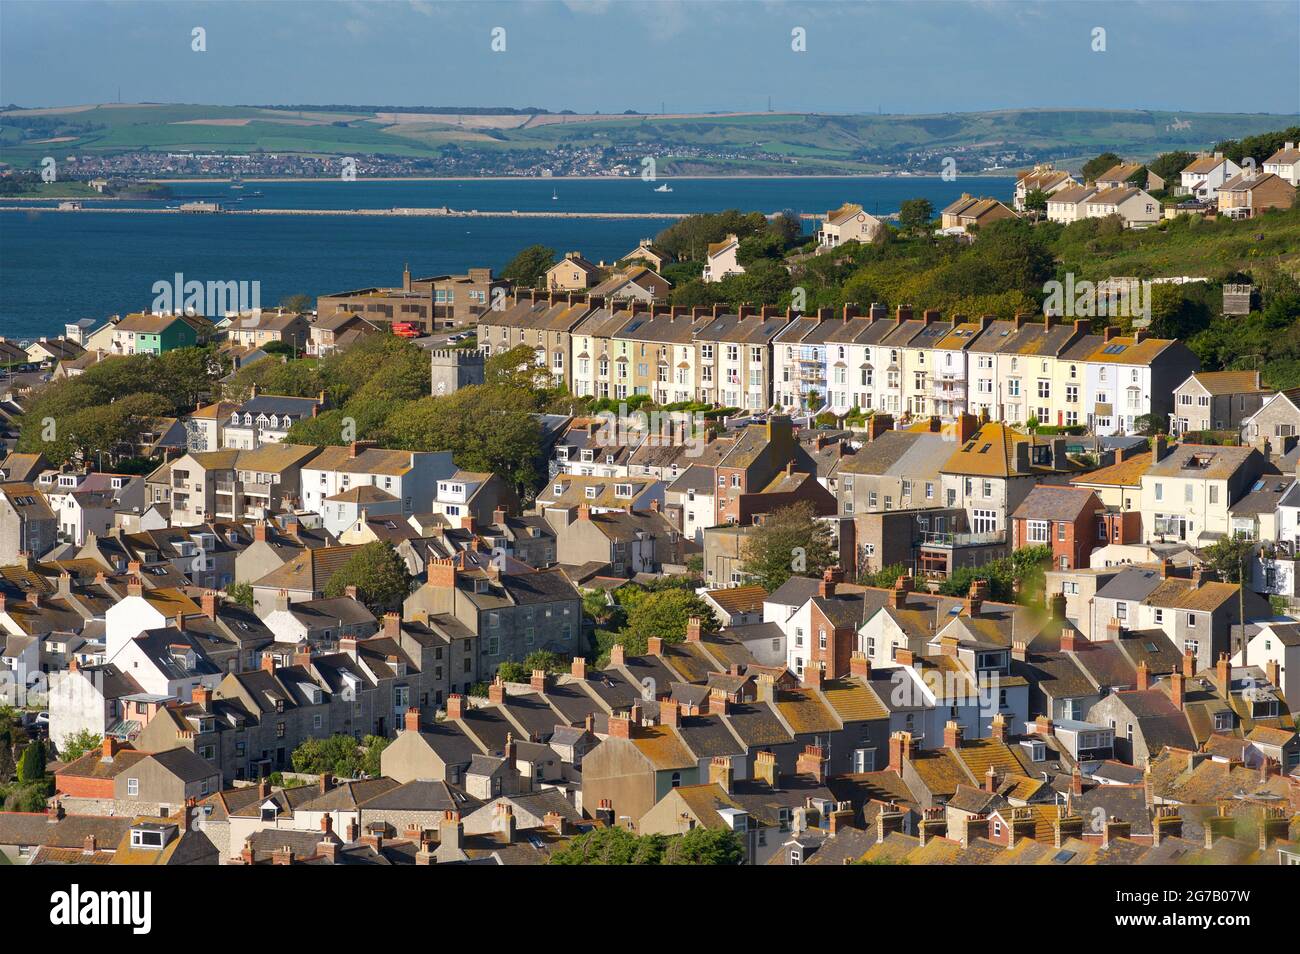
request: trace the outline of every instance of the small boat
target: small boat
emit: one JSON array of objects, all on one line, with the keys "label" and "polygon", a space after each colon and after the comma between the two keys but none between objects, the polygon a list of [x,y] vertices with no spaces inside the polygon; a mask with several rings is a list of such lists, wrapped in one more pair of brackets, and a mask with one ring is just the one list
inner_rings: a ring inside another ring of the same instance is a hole
[{"label": "small boat", "polygon": [[236,174],[230,181],[230,188],[233,190],[242,190],[244,186],[242,178]]},{"label": "small boat", "polygon": [[553,188],[552,200],[558,200],[558,195],[557,191]]},{"label": "small boat", "polygon": [[659,193],[669,193],[674,190],[666,183],[664,183],[652,191]]}]

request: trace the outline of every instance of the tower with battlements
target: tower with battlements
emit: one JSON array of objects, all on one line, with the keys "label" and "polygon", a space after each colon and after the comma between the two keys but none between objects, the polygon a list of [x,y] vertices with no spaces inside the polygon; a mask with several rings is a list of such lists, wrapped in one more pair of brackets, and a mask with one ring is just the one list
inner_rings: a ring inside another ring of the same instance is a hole
[{"label": "tower with battlements", "polygon": [[480,350],[460,349],[436,349],[431,351],[431,394],[435,396],[449,394],[463,387],[484,384],[485,354]]}]

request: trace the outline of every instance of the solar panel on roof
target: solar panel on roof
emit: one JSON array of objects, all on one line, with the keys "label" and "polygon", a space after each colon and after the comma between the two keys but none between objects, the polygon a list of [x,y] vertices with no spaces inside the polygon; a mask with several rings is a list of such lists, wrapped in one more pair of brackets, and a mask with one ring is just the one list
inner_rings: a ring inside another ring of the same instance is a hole
[{"label": "solar panel on roof", "polygon": [[1076,852],[1069,850],[1062,850],[1053,856],[1053,862],[1062,864],[1067,863],[1075,857]]}]

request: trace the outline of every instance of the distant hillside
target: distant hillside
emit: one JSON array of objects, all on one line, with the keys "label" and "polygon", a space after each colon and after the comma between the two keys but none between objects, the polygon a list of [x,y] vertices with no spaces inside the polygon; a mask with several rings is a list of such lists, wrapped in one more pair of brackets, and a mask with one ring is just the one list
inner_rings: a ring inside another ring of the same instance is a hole
[{"label": "distant hillside", "polygon": [[1219,141],[1296,125],[1298,116],[1072,109],[1015,110],[911,116],[754,113],[651,115],[607,115],[514,111],[483,112],[459,108],[305,107],[301,109],[154,104],[111,104],[0,112],[0,161],[28,168],[50,155],[61,161],[74,154],[108,154],[139,150],[237,154],[256,152],[367,156],[436,160],[452,151],[550,153],[558,147],[657,157],[660,173],[781,171],[847,173],[896,168],[938,171],[944,156],[953,156],[966,170],[1020,164],[1032,158],[1081,159],[1107,150],[1141,160],[1172,149],[1197,150]]}]

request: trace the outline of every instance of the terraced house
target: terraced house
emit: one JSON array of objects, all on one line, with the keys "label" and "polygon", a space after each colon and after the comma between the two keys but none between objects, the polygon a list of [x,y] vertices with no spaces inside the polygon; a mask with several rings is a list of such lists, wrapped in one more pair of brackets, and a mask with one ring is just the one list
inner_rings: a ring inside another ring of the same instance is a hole
[{"label": "terraced house", "polygon": [[489,678],[503,661],[521,661],[533,651],[546,650],[569,656],[585,653],[580,594],[560,570],[538,570],[516,573],[504,572],[491,564],[481,565],[463,555],[429,562],[425,584],[404,600],[403,617],[420,620],[456,639],[459,649],[449,661],[450,692],[467,691],[474,682]]},{"label": "terraced house", "polygon": [[197,346],[207,342],[212,330],[210,322],[199,316],[180,314],[156,314],[134,313],[126,316],[114,326],[111,348],[113,354],[135,354],[148,353],[157,355],[176,348]]},{"label": "terraced house", "polygon": [[700,372],[697,399],[704,401],[751,411],[763,411],[771,405],[773,390],[772,342],[787,323],[786,315],[767,305],[760,310],[742,304],[736,313],[722,313],[715,307],[713,320],[697,329],[695,334]]},{"label": "terraced house", "polygon": [[627,354],[628,342],[614,345],[613,338],[633,317],[632,305],[614,308],[601,306],[584,310],[579,322],[571,328],[569,337],[572,354],[571,387],[575,395],[605,398],[626,399],[632,392],[630,361]]},{"label": "terraced house", "polygon": [[631,375],[631,395],[651,395],[655,403],[666,404],[693,400],[695,396],[698,364],[694,333],[706,320],[703,316],[697,318],[684,306],[674,306],[670,311],[654,313],[637,309],[634,305],[632,317],[613,334],[612,341],[621,356],[627,356],[627,368]]},{"label": "terraced house", "polygon": [[575,384],[571,360],[571,332],[593,310],[593,306],[583,301],[575,301],[572,295],[544,294],[531,291],[518,295],[503,309],[487,309],[478,316],[477,337],[480,348],[489,356],[522,345],[531,346],[536,351],[538,367],[545,367],[557,381],[572,390]]}]

